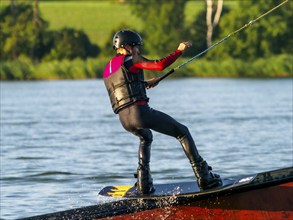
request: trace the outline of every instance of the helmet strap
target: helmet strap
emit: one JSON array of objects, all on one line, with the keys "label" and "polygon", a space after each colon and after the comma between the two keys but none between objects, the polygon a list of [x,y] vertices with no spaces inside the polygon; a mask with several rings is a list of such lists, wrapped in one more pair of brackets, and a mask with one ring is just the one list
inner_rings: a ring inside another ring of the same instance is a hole
[{"label": "helmet strap", "polygon": [[[132,47],[129,45],[127,45],[123,48],[130,54],[132,54]],[[129,48],[130,48],[130,49],[129,50]]]}]

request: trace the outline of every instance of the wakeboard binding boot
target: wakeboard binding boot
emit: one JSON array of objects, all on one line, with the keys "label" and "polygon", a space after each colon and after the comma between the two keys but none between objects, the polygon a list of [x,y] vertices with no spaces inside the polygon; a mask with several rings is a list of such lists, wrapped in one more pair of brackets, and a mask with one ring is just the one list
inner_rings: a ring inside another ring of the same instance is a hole
[{"label": "wakeboard binding boot", "polygon": [[222,181],[220,177],[220,175],[212,173],[212,171],[211,173],[212,167],[208,166],[207,162],[203,160],[204,161],[199,162],[192,166],[195,174],[197,178],[198,185],[201,190],[205,190],[217,187],[222,186]]},{"label": "wakeboard binding boot", "polygon": [[137,186],[137,193],[141,195],[145,195],[153,193],[155,190],[153,186],[153,180],[151,176],[149,165],[139,165],[138,170],[137,168],[137,173],[135,176],[137,179],[136,188]]}]

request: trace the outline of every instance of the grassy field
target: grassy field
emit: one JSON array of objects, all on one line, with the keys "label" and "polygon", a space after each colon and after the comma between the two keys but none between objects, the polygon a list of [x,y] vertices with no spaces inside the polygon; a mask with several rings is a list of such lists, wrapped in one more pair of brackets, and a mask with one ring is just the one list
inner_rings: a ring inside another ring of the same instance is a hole
[{"label": "grassy field", "polygon": [[[100,1],[62,1],[44,2],[40,1],[39,5],[43,18],[48,21],[50,25],[49,28],[53,30],[57,30],[66,27],[70,27],[83,30],[89,37],[92,42],[102,47],[109,38],[112,38],[112,32],[118,29],[121,24],[124,24],[127,28],[142,31],[142,21],[131,13],[131,9],[129,5],[110,0],[104,0]],[[205,7],[205,1],[191,1],[187,3],[185,11],[186,24],[190,24],[193,20],[198,11]]]},{"label": "grassy field", "polygon": [[[49,29],[54,30],[58,30],[67,27],[83,30],[89,37],[91,41],[101,47],[104,47],[106,41],[112,38],[112,32],[117,31],[122,24],[129,29],[134,29],[143,32],[143,22],[137,17],[132,14],[130,5],[117,2],[116,0],[101,0],[89,1],[85,0],[67,1],[47,1],[39,0],[39,6],[42,18],[49,22]],[[205,8],[205,0],[198,0],[196,1],[188,1],[185,10],[185,25],[191,24],[199,11]],[[236,5],[237,1],[225,0],[225,5],[232,6]],[[9,0],[1,0],[1,7],[9,4]],[[23,0],[17,2],[29,2]]]},{"label": "grassy field", "polygon": [[40,9],[45,20],[49,21],[50,25],[49,28],[55,30],[60,29],[64,27],[70,27],[82,30],[87,34],[92,42],[102,47],[106,41],[111,35],[112,31],[116,29],[122,23],[124,23],[130,27],[141,27],[141,21],[132,16],[128,5],[124,4],[117,3],[112,1],[72,1],[66,2],[62,1],[57,2],[40,2]]}]

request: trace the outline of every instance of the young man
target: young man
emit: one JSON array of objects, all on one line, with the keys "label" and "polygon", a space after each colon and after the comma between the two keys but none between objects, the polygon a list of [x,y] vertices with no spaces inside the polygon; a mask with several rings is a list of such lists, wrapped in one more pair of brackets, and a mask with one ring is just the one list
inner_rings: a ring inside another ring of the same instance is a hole
[{"label": "young man", "polygon": [[150,70],[163,70],[174,62],[183,52],[186,48],[191,46],[191,42],[186,42],[180,43],[176,51],[161,60],[149,60],[140,55],[140,48],[143,44],[142,40],[139,34],[130,30],[121,30],[114,35],[113,42],[113,46],[116,51],[117,55],[108,62],[103,74],[105,85],[108,91],[113,110],[117,114],[119,114],[119,118],[122,125],[125,129],[138,137],[140,141],[138,156],[137,183],[137,192],[141,194],[148,194],[154,191],[149,165],[150,159],[151,144],[153,139],[151,130],[158,132],[177,138],[190,162],[197,179],[198,184],[201,189],[208,189],[214,187],[220,186],[222,183],[220,176],[211,172],[211,169],[199,154],[193,139],[187,127],[181,124],[168,115],[154,109],[150,108],[148,104],[149,100],[146,93],[146,88],[156,87],[157,83],[155,79],[144,81],[143,69]]}]

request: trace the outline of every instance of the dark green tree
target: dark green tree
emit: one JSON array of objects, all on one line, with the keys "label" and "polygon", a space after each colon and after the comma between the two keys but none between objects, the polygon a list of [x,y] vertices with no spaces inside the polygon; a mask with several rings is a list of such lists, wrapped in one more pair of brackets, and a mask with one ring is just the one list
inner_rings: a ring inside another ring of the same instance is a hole
[{"label": "dark green tree", "polygon": [[143,28],[145,36],[145,40],[143,38],[144,46],[149,53],[158,55],[163,56],[175,49],[181,41],[186,40],[185,37],[186,30],[184,28],[184,8],[187,0],[180,0],[182,1],[174,0],[163,1],[151,0],[132,0],[130,4],[132,8],[132,12],[140,19],[144,20]]},{"label": "dark green tree", "polygon": [[98,46],[92,44],[87,36],[83,31],[71,29],[63,29],[59,31],[48,31],[48,23],[41,16],[38,7],[38,0],[29,1],[35,5],[30,4],[16,3],[11,0],[11,5],[1,8],[0,15],[0,60],[14,60],[24,56],[36,61],[41,61],[45,56],[47,60],[54,59],[73,59],[79,57],[83,59],[90,57],[96,57],[99,52]]},{"label": "dark green tree", "polygon": [[[220,46],[215,50],[214,50],[209,53],[209,57],[220,58],[230,57],[251,60],[262,57],[268,57],[275,54],[288,53],[292,53],[292,46],[293,48],[292,39],[293,28],[292,19],[292,0],[259,20],[247,29],[229,39],[226,43]],[[221,18],[220,24],[221,34],[219,38],[220,39],[226,36],[233,31],[237,30],[244,25],[260,16],[282,2],[281,0],[275,0],[257,1],[248,0],[244,1],[239,1],[239,7],[235,8]]]},{"label": "dark green tree", "polygon": [[[190,37],[189,38],[193,43],[194,50],[187,50],[185,53],[186,56],[194,56],[194,55],[203,51],[206,49],[208,44],[206,35],[207,35],[206,13],[206,11],[205,7],[203,10],[198,13],[194,19],[194,20],[188,29],[189,33],[188,33]],[[220,31],[219,27],[218,25],[214,27],[213,34],[213,39],[219,37]],[[222,15],[226,14],[228,13],[230,9],[229,8],[224,6],[222,10]],[[215,10],[214,9],[213,15],[215,14]],[[203,54],[204,57],[207,54]]]},{"label": "dark green tree", "polygon": [[24,4],[19,4],[12,7],[8,6],[1,9],[0,14],[0,40],[1,42],[0,47],[1,53],[0,58],[5,60],[10,59],[16,59],[22,55],[30,57],[33,59],[43,55],[41,55],[42,42],[40,40],[42,37],[44,30],[48,27],[48,23],[38,16],[38,21],[39,22],[35,23],[35,18],[32,6]]},{"label": "dark green tree", "polygon": [[49,39],[49,51],[45,58],[47,60],[58,60],[67,59],[71,60],[77,58],[85,59],[88,57],[95,57],[99,54],[99,49],[96,45],[92,44],[87,36],[83,31],[77,30],[70,28],[65,28],[59,31],[50,32],[51,37]]}]

